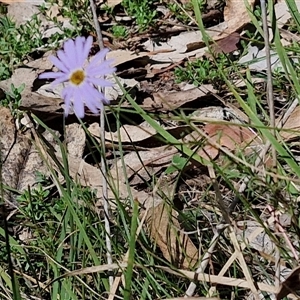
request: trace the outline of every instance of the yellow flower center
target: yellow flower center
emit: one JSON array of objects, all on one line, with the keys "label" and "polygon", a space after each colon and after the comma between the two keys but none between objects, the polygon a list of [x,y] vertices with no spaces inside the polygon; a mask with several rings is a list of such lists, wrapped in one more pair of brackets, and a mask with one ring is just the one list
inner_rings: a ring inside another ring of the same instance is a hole
[{"label": "yellow flower center", "polygon": [[84,81],[85,77],[85,72],[82,70],[77,70],[71,74],[70,78],[70,82],[75,85],[79,85]]}]

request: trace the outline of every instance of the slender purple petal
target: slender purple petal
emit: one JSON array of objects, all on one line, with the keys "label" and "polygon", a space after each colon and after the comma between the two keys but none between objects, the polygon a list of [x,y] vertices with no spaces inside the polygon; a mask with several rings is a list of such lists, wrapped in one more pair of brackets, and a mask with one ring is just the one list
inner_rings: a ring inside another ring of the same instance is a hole
[{"label": "slender purple petal", "polygon": [[73,106],[74,111],[75,113],[78,118],[83,118],[84,116],[84,103],[82,98],[76,93],[74,93]]},{"label": "slender purple petal", "polygon": [[65,53],[69,55],[73,54],[74,46],[75,48],[74,41],[75,40],[69,39],[66,41],[65,41],[63,46]]},{"label": "slender purple petal", "polygon": [[106,55],[109,51],[110,50],[106,48],[104,49],[99,51],[91,60],[91,62],[98,64],[102,62],[104,59]]},{"label": "slender purple petal", "polygon": [[82,66],[76,62],[75,46],[74,42],[71,38],[64,43],[64,50],[66,54],[69,58],[72,63],[72,68],[77,69],[75,68],[79,68]]},{"label": "slender purple petal", "polygon": [[85,41],[85,38],[83,37],[76,37],[74,45],[75,43],[74,54],[75,60],[78,65],[82,65],[85,59],[85,58],[82,57],[83,49]]},{"label": "slender purple petal", "polygon": [[86,67],[86,71],[92,76],[95,76],[95,74],[98,74],[99,77],[100,73],[99,75],[98,73],[99,71],[103,73],[106,72],[105,74],[111,74],[116,71],[116,69],[115,67],[111,67],[112,60],[108,60],[103,62],[99,65],[91,63]]},{"label": "slender purple petal", "polygon": [[95,69],[91,71],[87,71],[88,76],[91,77],[96,77],[96,78],[105,76],[106,75],[114,73],[116,69],[114,68],[107,69],[105,68],[104,70],[104,68],[100,70],[95,68]]},{"label": "slender purple petal", "polygon": [[88,82],[89,82],[97,86],[106,87],[114,86],[113,85],[113,83],[109,81],[103,79],[97,78],[88,78]]},{"label": "slender purple petal", "polygon": [[70,108],[73,95],[72,91],[73,89],[69,87],[65,87],[67,88],[63,89],[62,94],[62,98],[64,98],[65,104],[65,116],[68,116]]},{"label": "slender purple petal", "polygon": [[103,109],[103,104],[109,104],[109,100],[105,98],[104,94],[101,92],[100,92],[95,88],[91,86],[87,86],[86,89],[91,95],[90,99],[93,99],[90,101],[94,101],[96,103],[100,103],[96,106],[100,105],[99,109]]},{"label": "slender purple petal", "polygon": [[89,102],[88,100],[87,105],[90,104],[91,104],[97,108],[98,112],[103,109],[103,101],[99,99],[98,100],[94,98],[89,98]]},{"label": "slender purple petal", "polygon": [[99,103],[99,102],[94,100],[94,98],[90,96],[88,90],[90,90],[85,88],[87,87],[83,87],[79,89],[78,90],[78,95],[83,99],[85,104],[93,113],[97,114],[99,111],[99,107],[98,109]]},{"label": "slender purple petal", "polygon": [[85,94],[85,99],[86,104],[90,103],[92,104],[100,110],[103,106],[102,101],[102,97],[103,99],[102,93],[98,92],[95,88],[87,84],[86,84],[82,86],[82,90],[84,90]]},{"label": "slender purple petal", "polygon": [[66,53],[62,50],[58,50],[57,52],[57,56],[65,66],[68,70],[69,71],[75,67],[73,62],[72,59],[70,59]]},{"label": "slender purple petal", "polygon": [[58,78],[54,80],[51,84],[53,87],[59,84],[67,81],[69,77],[68,73],[67,75],[64,74],[62,75]]},{"label": "slender purple petal", "polygon": [[94,86],[89,84],[90,83],[86,83],[83,88],[87,91],[88,91],[88,92],[91,97],[91,98],[96,99],[97,102],[99,98],[100,102],[103,98],[104,97],[102,93],[97,90]]},{"label": "slender purple petal", "polygon": [[92,47],[93,39],[90,35],[86,40],[86,41],[83,48],[83,55],[85,58],[86,59],[87,59],[91,48]]},{"label": "slender purple petal", "polygon": [[61,72],[46,72],[41,74],[37,77],[40,79],[49,79],[53,78],[54,79],[59,78],[65,74]]},{"label": "slender purple petal", "polygon": [[69,72],[69,69],[63,64],[61,60],[54,56],[52,56],[49,58],[54,65],[60,70],[66,73]]}]

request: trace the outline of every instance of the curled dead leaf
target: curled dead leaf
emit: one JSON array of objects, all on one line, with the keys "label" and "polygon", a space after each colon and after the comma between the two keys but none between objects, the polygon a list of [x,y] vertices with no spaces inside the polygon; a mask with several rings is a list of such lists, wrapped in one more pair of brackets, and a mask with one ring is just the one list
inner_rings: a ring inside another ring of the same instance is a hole
[{"label": "curled dead leaf", "polygon": [[300,106],[297,106],[291,114],[284,125],[283,126],[282,131],[281,129],[280,134],[285,141],[288,141],[294,138],[299,137],[300,123]]},{"label": "curled dead leaf", "polygon": [[[246,6],[246,2],[242,1],[231,0],[227,0],[226,5],[224,9],[224,19],[227,23],[228,27],[227,31],[231,32],[236,31],[243,27],[245,25],[250,22],[250,13],[251,13]],[[255,1],[256,0],[248,0],[248,6],[252,9],[254,5]]]},{"label": "curled dead leaf", "polygon": [[177,212],[165,203],[161,203],[148,211],[146,222],[151,236],[162,252],[164,257],[171,263],[176,266],[180,268],[189,269],[195,266],[198,261],[198,250],[188,236],[181,231],[180,230],[180,225],[177,219]]},{"label": "curled dead leaf", "polygon": [[212,49],[215,54],[224,53],[230,53],[238,49],[237,44],[240,40],[240,34],[236,32],[233,32],[226,37],[222,39],[217,41],[212,47]]},{"label": "curled dead leaf", "polygon": [[231,151],[234,151],[242,147],[246,147],[251,144],[255,142],[256,135],[249,128],[245,127],[228,124],[214,124],[213,123],[205,125],[204,129],[207,134],[210,138],[205,146],[197,152],[200,156],[204,158],[209,160],[214,159],[218,155],[219,151],[213,144],[214,143],[227,148]]}]

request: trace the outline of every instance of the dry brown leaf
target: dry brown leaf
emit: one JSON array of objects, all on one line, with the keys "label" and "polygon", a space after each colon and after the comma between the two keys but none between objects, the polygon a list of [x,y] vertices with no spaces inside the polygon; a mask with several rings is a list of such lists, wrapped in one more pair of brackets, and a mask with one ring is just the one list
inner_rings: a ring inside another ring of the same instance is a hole
[{"label": "dry brown leaf", "polygon": [[[175,92],[159,92],[153,94],[153,102],[148,101],[147,104],[148,110],[152,108],[156,111],[168,111],[173,110],[180,107],[185,104],[193,101],[198,100],[212,93],[216,93],[216,91],[211,84],[203,85],[197,88],[193,88],[188,90]],[[146,109],[145,105],[142,106]]]},{"label": "dry brown leaf", "polygon": [[107,0],[106,2],[106,6],[111,7],[113,7],[121,3],[123,1],[121,0]]},{"label": "dry brown leaf", "polygon": [[123,50],[113,50],[115,51],[110,51],[107,55],[107,59],[113,59],[113,66],[119,66],[125,63],[126,63],[130,62],[132,67],[134,66],[136,67],[140,65],[144,66],[148,63],[149,59],[149,57],[147,53],[146,52],[137,54],[137,53],[133,51]]},{"label": "dry brown leaf", "polygon": [[[129,180],[131,185],[135,185],[140,183],[149,181],[152,177],[154,175],[169,164],[172,159],[173,155],[178,152],[176,148],[163,146],[163,147],[154,148],[147,151],[140,151],[137,153],[133,151],[130,153],[125,155],[123,159],[118,160],[118,162],[111,168],[110,173],[112,177],[121,182],[125,183],[127,179]],[[123,165],[125,165],[126,171],[125,169],[126,174],[124,174],[124,169]]]},{"label": "dry brown leaf", "polygon": [[204,129],[213,141],[217,142],[218,144],[227,148],[232,151],[234,150],[242,144],[247,143],[247,141],[251,142],[256,136],[251,130],[246,127],[240,127],[235,125],[223,124],[208,124],[204,126]]},{"label": "dry brown leaf", "polygon": [[[2,179],[4,183],[12,188],[17,189],[21,191],[29,185],[32,186],[35,182],[35,172],[40,169],[40,160],[33,160],[33,157],[29,154],[34,154],[34,152],[29,132],[25,133],[20,131],[15,127],[14,120],[8,108],[0,107],[0,145],[2,169]],[[5,196],[5,200],[10,204],[15,202],[12,194],[8,193]]]},{"label": "dry brown leaf", "polygon": [[20,109],[27,110],[31,111],[39,117],[43,117],[43,121],[44,121],[53,117],[51,116],[59,116],[63,114],[63,109],[61,105],[63,102],[63,100],[59,98],[53,98],[40,95],[36,93],[29,92],[29,93],[22,94],[22,98],[21,102]]},{"label": "dry brown leaf", "polygon": [[0,81],[0,89],[2,89],[6,92],[9,92],[11,89],[11,85],[12,83],[15,87],[19,87],[23,84],[25,84],[25,89],[29,92],[32,86],[33,81],[37,78],[37,73],[33,69],[27,68],[19,68],[13,71],[12,77],[6,80]]},{"label": "dry brown leaf", "polygon": [[33,15],[38,14],[40,14],[40,11],[37,5],[42,4],[34,1],[11,1],[9,6],[8,7],[7,12],[7,16],[13,19],[17,26],[23,24],[32,19]]},{"label": "dry brown leaf", "polygon": [[[285,141],[288,141],[294,138],[299,137],[300,133],[299,131],[300,129],[300,106],[297,106],[291,114],[285,123],[282,128],[283,130],[280,131],[280,134]],[[285,130],[289,130],[290,131],[285,131]]]},{"label": "dry brown leaf", "polygon": [[[218,156],[219,150],[214,147],[210,145],[206,145],[204,148],[200,148],[197,152],[198,155],[203,158],[210,161],[211,160],[215,159]],[[193,147],[195,145],[199,144],[199,141],[203,138],[202,135],[200,135],[198,131],[196,131],[196,130],[185,136],[182,140],[184,144],[190,144],[190,147]]]},{"label": "dry brown leaf", "polygon": [[[249,145],[255,141],[256,135],[251,130],[247,128],[229,124],[219,124],[209,123],[204,126],[204,130],[210,138],[210,140],[204,147],[197,151],[198,155],[202,157],[207,160],[211,160],[216,158],[219,152],[219,150],[212,144],[210,144],[210,141],[219,145],[228,148],[231,152],[245,146]],[[201,139],[201,135],[198,134],[195,131],[194,136],[195,141]]]},{"label": "dry brown leaf", "polygon": [[[97,198],[100,200],[97,202],[97,206],[102,206],[103,193],[102,188],[102,177],[101,172],[98,167],[93,166],[87,163],[82,159],[69,156],[68,159],[69,173],[72,178],[83,186],[87,186],[93,189],[97,190]],[[140,203],[146,207],[150,206],[150,202],[151,203],[159,201],[152,198],[146,192],[142,191],[138,191],[132,188],[129,193],[127,184],[116,179],[110,178],[110,183],[117,193],[120,200],[126,199],[132,195],[133,198],[137,199]],[[115,193],[108,186],[108,199],[110,199],[112,207],[114,206]],[[61,153],[57,152],[56,155],[57,159],[62,163],[62,157]],[[56,169],[58,168],[55,165],[52,166]]]},{"label": "dry brown leaf", "polygon": [[201,157],[209,161],[213,160],[218,156],[219,152],[219,150],[214,147],[210,145],[206,145],[204,148],[197,151],[197,154]]},{"label": "dry brown leaf", "polygon": [[[146,123],[142,123],[141,125],[125,125],[120,128],[119,133],[117,131],[116,133],[106,132],[106,141],[116,144],[120,142],[125,143],[124,147],[127,149],[129,148],[134,149],[133,143],[137,146],[139,150],[149,150],[147,149],[161,146],[165,144],[161,139],[160,135],[156,131],[156,130]],[[172,127],[164,129],[177,138],[178,138],[189,131],[189,125],[181,125],[183,126]],[[99,139],[100,131],[99,126],[96,122],[90,126],[88,130],[95,138]]]},{"label": "dry brown leaf", "polygon": [[[286,25],[288,21],[291,17],[291,15],[286,2],[285,0],[279,0],[274,6],[275,16],[276,14],[276,19],[277,23],[276,23],[279,28],[281,28]],[[296,5],[298,10],[300,10],[300,3],[299,1],[295,1],[295,5]]]},{"label": "dry brown leaf", "polygon": [[236,32],[229,34],[228,36],[218,41],[212,46],[212,50],[215,54],[224,53],[230,53],[238,49],[237,44],[240,40],[240,34]]},{"label": "dry brown leaf", "polygon": [[171,264],[180,268],[189,269],[195,266],[198,261],[198,250],[187,235],[183,233],[180,229],[180,225],[177,219],[178,213],[166,204],[166,203],[162,203],[157,206],[149,210],[147,216],[146,223],[152,238],[162,251],[163,255]]},{"label": "dry brown leaf", "polygon": [[85,146],[86,138],[85,132],[81,124],[74,123],[69,125],[68,126],[67,124],[65,132],[66,131],[65,137],[66,135],[66,140],[67,150],[69,155],[75,158],[82,158]]},{"label": "dry brown leaf", "polygon": [[298,268],[295,268],[285,281],[281,284],[279,291],[276,298],[278,300],[280,300],[285,297],[290,293],[295,294],[299,297],[300,297],[300,267],[296,267]]},{"label": "dry brown leaf", "polygon": [[251,142],[256,136],[251,130],[246,127],[242,127],[234,125],[226,124],[206,124],[204,129],[210,138],[215,142],[222,146],[226,147],[232,151],[238,148],[247,141]]},{"label": "dry brown leaf", "polygon": [[[224,9],[224,21],[227,22],[228,29],[226,30],[228,34],[238,30],[242,28],[251,21],[249,14],[251,13],[246,7],[244,1],[236,0],[227,0],[226,5]],[[255,1],[256,0],[248,0],[248,4],[252,10],[254,5]]]}]

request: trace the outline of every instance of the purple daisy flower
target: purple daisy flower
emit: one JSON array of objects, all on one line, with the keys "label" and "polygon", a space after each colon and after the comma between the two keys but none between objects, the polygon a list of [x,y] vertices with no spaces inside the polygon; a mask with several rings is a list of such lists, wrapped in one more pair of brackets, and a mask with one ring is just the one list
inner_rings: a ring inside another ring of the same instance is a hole
[{"label": "purple daisy flower", "polygon": [[103,109],[103,104],[108,104],[109,102],[105,97],[103,93],[99,92],[96,87],[103,87],[112,86],[112,83],[104,79],[105,74],[106,75],[112,74],[116,69],[110,66],[113,60],[105,60],[105,57],[109,50],[108,49],[104,49],[99,52],[92,58],[90,62],[87,62],[88,55],[92,44],[92,38],[91,36],[87,38],[82,37],[78,37],[74,40],[70,39],[65,42],[62,50],[57,50],[57,57],[53,56],[50,57],[51,62],[61,71],[57,72],[49,72],[39,75],[39,79],[47,79],[51,78],[55,79],[52,84],[53,85],[64,83],[64,88],[62,91],[62,97],[65,102],[65,115],[68,116],[71,104],[75,113],[79,118],[84,118],[84,104],[95,114],[99,113],[99,110]]}]

